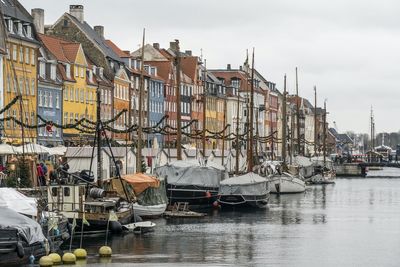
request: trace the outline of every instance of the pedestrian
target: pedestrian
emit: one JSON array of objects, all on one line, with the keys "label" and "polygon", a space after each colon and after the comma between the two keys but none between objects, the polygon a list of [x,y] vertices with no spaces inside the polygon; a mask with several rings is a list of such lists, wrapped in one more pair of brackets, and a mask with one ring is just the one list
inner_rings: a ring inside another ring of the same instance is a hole
[{"label": "pedestrian", "polygon": [[47,177],[48,169],[46,165],[46,163],[45,165],[42,161],[40,164],[40,165],[42,168],[44,176]]},{"label": "pedestrian", "polygon": [[38,185],[41,186],[45,186],[46,184],[46,183],[43,170],[41,165],[39,164],[37,164],[37,171]]}]

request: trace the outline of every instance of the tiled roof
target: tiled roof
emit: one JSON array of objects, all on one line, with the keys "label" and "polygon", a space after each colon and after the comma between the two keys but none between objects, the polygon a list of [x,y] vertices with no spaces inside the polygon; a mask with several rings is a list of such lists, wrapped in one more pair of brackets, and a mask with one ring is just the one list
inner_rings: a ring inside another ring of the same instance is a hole
[{"label": "tiled roof", "polygon": [[119,57],[124,58],[129,58],[130,56],[129,54],[121,50],[115,43],[110,40],[105,40],[105,42]]},{"label": "tiled roof", "polygon": [[38,34],[39,38],[52,55],[58,60],[64,62],[74,62],[79,49],[80,44],[78,43],[71,42],[55,37],[47,35],[42,34]]},{"label": "tiled roof", "polygon": [[230,86],[230,82],[232,78],[236,78],[241,80],[240,85],[240,90],[242,91],[246,90],[247,87],[250,88],[250,85],[246,86],[246,85],[248,78],[244,72],[239,70],[210,70],[210,72],[214,74],[217,78],[221,78],[225,80],[225,84],[226,86]]},{"label": "tiled roof", "polygon": [[198,61],[198,57],[192,56],[181,57],[181,67],[183,72],[194,81],[197,77],[197,71]]},{"label": "tiled roof", "polygon": [[31,16],[27,10],[16,0],[1,0],[0,3],[1,9],[4,15],[8,16],[21,20],[21,21],[33,23],[33,20]]}]

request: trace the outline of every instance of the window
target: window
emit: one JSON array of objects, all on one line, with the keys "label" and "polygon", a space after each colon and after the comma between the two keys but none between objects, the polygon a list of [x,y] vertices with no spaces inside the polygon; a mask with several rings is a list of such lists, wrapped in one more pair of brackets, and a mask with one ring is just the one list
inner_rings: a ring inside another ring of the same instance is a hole
[{"label": "window", "polygon": [[25,63],[27,64],[31,63],[29,62],[30,60],[30,49],[29,48],[25,48]]},{"label": "window", "polygon": [[75,77],[78,77],[79,76],[78,67],[79,66],[74,66],[74,69]]},{"label": "window", "polygon": [[85,99],[86,104],[90,103],[89,102],[89,92],[87,91],[86,90]]},{"label": "window", "polygon": [[19,94],[23,94],[24,90],[24,81],[23,77],[20,77],[19,80],[19,88],[18,92]]},{"label": "window", "polygon": [[73,124],[74,122],[74,115],[71,111],[70,116],[70,123]]},{"label": "window", "polygon": [[48,96],[47,91],[44,91],[43,94],[44,99],[43,102],[43,106],[46,107],[48,106]]},{"label": "window", "polygon": [[77,88],[75,91],[75,102],[79,102],[79,91],[81,91]]},{"label": "window", "polygon": [[[11,124],[11,121],[9,120],[7,120],[6,123],[7,128],[10,128]],[[10,117],[10,110],[7,111],[7,116]]]},{"label": "window", "polygon": [[56,66],[55,64],[51,64],[51,67],[50,72],[51,70],[50,76],[52,80],[56,80]]},{"label": "window", "polygon": [[24,52],[24,48],[21,46],[20,45],[19,54],[19,59],[20,63],[23,63]]},{"label": "window", "polygon": [[62,123],[67,124],[68,122],[68,112],[65,112],[64,115],[64,122]]},{"label": "window", "polygon": [[11,92],[11,81],[9,73],[7,76],[7,83],[6,88],[7,92]]},{"label": "window", "polygon": [[[13,110],[12,113],[13,118],[16,119],[16,110]],[[16,124],[16,123],[13,119],[13,123],[12,128],[14,128],[15,130]]]},{"label": "window", "polygon": [[17,61],[17,45],[14,44],[13,47],[12,51],[13,55],[13,60],[16,61]]},{"label": "window", "polygon": [[70,100],[73,101],[74,101],[74,88],[70,88]]},{"label": "window", "polygon": [[59,109],[60,107],[60,94],[58,93],[56,93],[56,108]]},{"label": "window", "polygon": [[[58,138],[60,135],[60,133],[58,128],[55,128],[55,134]],[[56,120],[56,123],[59,124],[59,120]]]},{"label": "window", "polygon": [[64,100],[68,101],[69,93],[68,87],[65,87],[64,90]]},{"label": "window", "polygon": [[78,121],[79,119],[79,114],[77,113],[75,113],[75,121]]},{"label": "window", "polygon": [[49,103],[48,107],[51,107],[52,109],[53,105],[53,95],[51,91],[49,93]]},{"label": "window", "polygon": [[45,71],[46,67],[45,62],[40,62],[39,65],[39,73],[41,74],[39,74],[41,78],[45,79],[46,78]]},{"label": "window", "polygon": [[35,80],[33,77],[31,80],[31,89],[30,87],[31,91],[31,95],[34,96],[35,94],[36,89],[35,86],[36,85]]},{"label": "window", "polygon": [[83,103],[84,103],[84,89],[80,89],[80,102]]},{"label": "window", "polygon": [[71,78],[71,68],[70,64],[67,63],[66,66],[66,74],[67,78]]},{"label": "window", "polygon": [[11,56],[10,51],[10,44],[6,44],[7,54],[7,59],[10,59],[10,54]]},{"label": "window", "polygon": [[43,103],[42,100],[42,90],[38,90],[38,106],[41,107]]},{"label": "window", "polygon": [[30,83],[29,78],[26,78],[25,83],[26,94],[29,95],[30,93]]},{"label": "window", "polygon": [[31,124],[35,124],[36,123],[35,116],[35,112],[32,111],[31,114]]},{"label": "window", "polygon": [[80,74],[81,78],[84,78],[84,68],[82,67],[80,67]]},{"label": "window", "polygon": [[31,65],[35,65],[36,60],[35,55],[35,51],[33,48],[31,51]]}]

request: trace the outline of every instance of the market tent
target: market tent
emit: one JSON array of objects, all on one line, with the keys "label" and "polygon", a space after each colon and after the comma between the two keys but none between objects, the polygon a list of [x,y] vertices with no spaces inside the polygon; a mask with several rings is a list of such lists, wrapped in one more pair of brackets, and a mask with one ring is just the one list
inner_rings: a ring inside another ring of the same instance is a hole
[{"label": "market tent", "polygon": [[35,199],[27,197],[13,188],[0,188],[0,207],[6,207],[15,211],[19,213],[31,216],[37,216],[37,205]]},{"label": "market tent", "polygon": [[23,153],[23,151],[27,154],[50,154],[49,148],[36,144],[31,143],[29,144],[25,144],[22,146],[14,148],[16,149],[14,150],[18,153]]},{"label": "market tent", "polygon": [[137,173],[135,174],[125,175],[121,178],[125,180],[125,181],[133,186],[134,191],[136,195],[138,195],[148,188],[151,187],[158,187],[160,186],[160,182],[157,178],[141,173]]},{"label": "market tent", "polygon": [[0,155],[12,155],[17,153],[17,147],[16,147],[3,143],[4,144],[0,144]]},{"label": "market tent", "polygon": [[47,149],[49,152],[49,154],[53,155],[62,156],[66,154],[67,148],[68,147],[62,146],[56,146],[58,147],[47,148]]}]

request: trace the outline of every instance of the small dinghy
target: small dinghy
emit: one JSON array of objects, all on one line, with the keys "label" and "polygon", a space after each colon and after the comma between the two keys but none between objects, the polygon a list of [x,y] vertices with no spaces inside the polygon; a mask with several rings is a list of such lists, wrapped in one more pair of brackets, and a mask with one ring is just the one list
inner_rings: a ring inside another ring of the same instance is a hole
[{"label": "small dinghy", "polygon": [[124,231],[138,233],[144,233],[152,231],[154,231],[154,226],[155,228],[156,224],[150,221],[140,221],[142,222],[137,222],[124,225],[122,227]]}]

